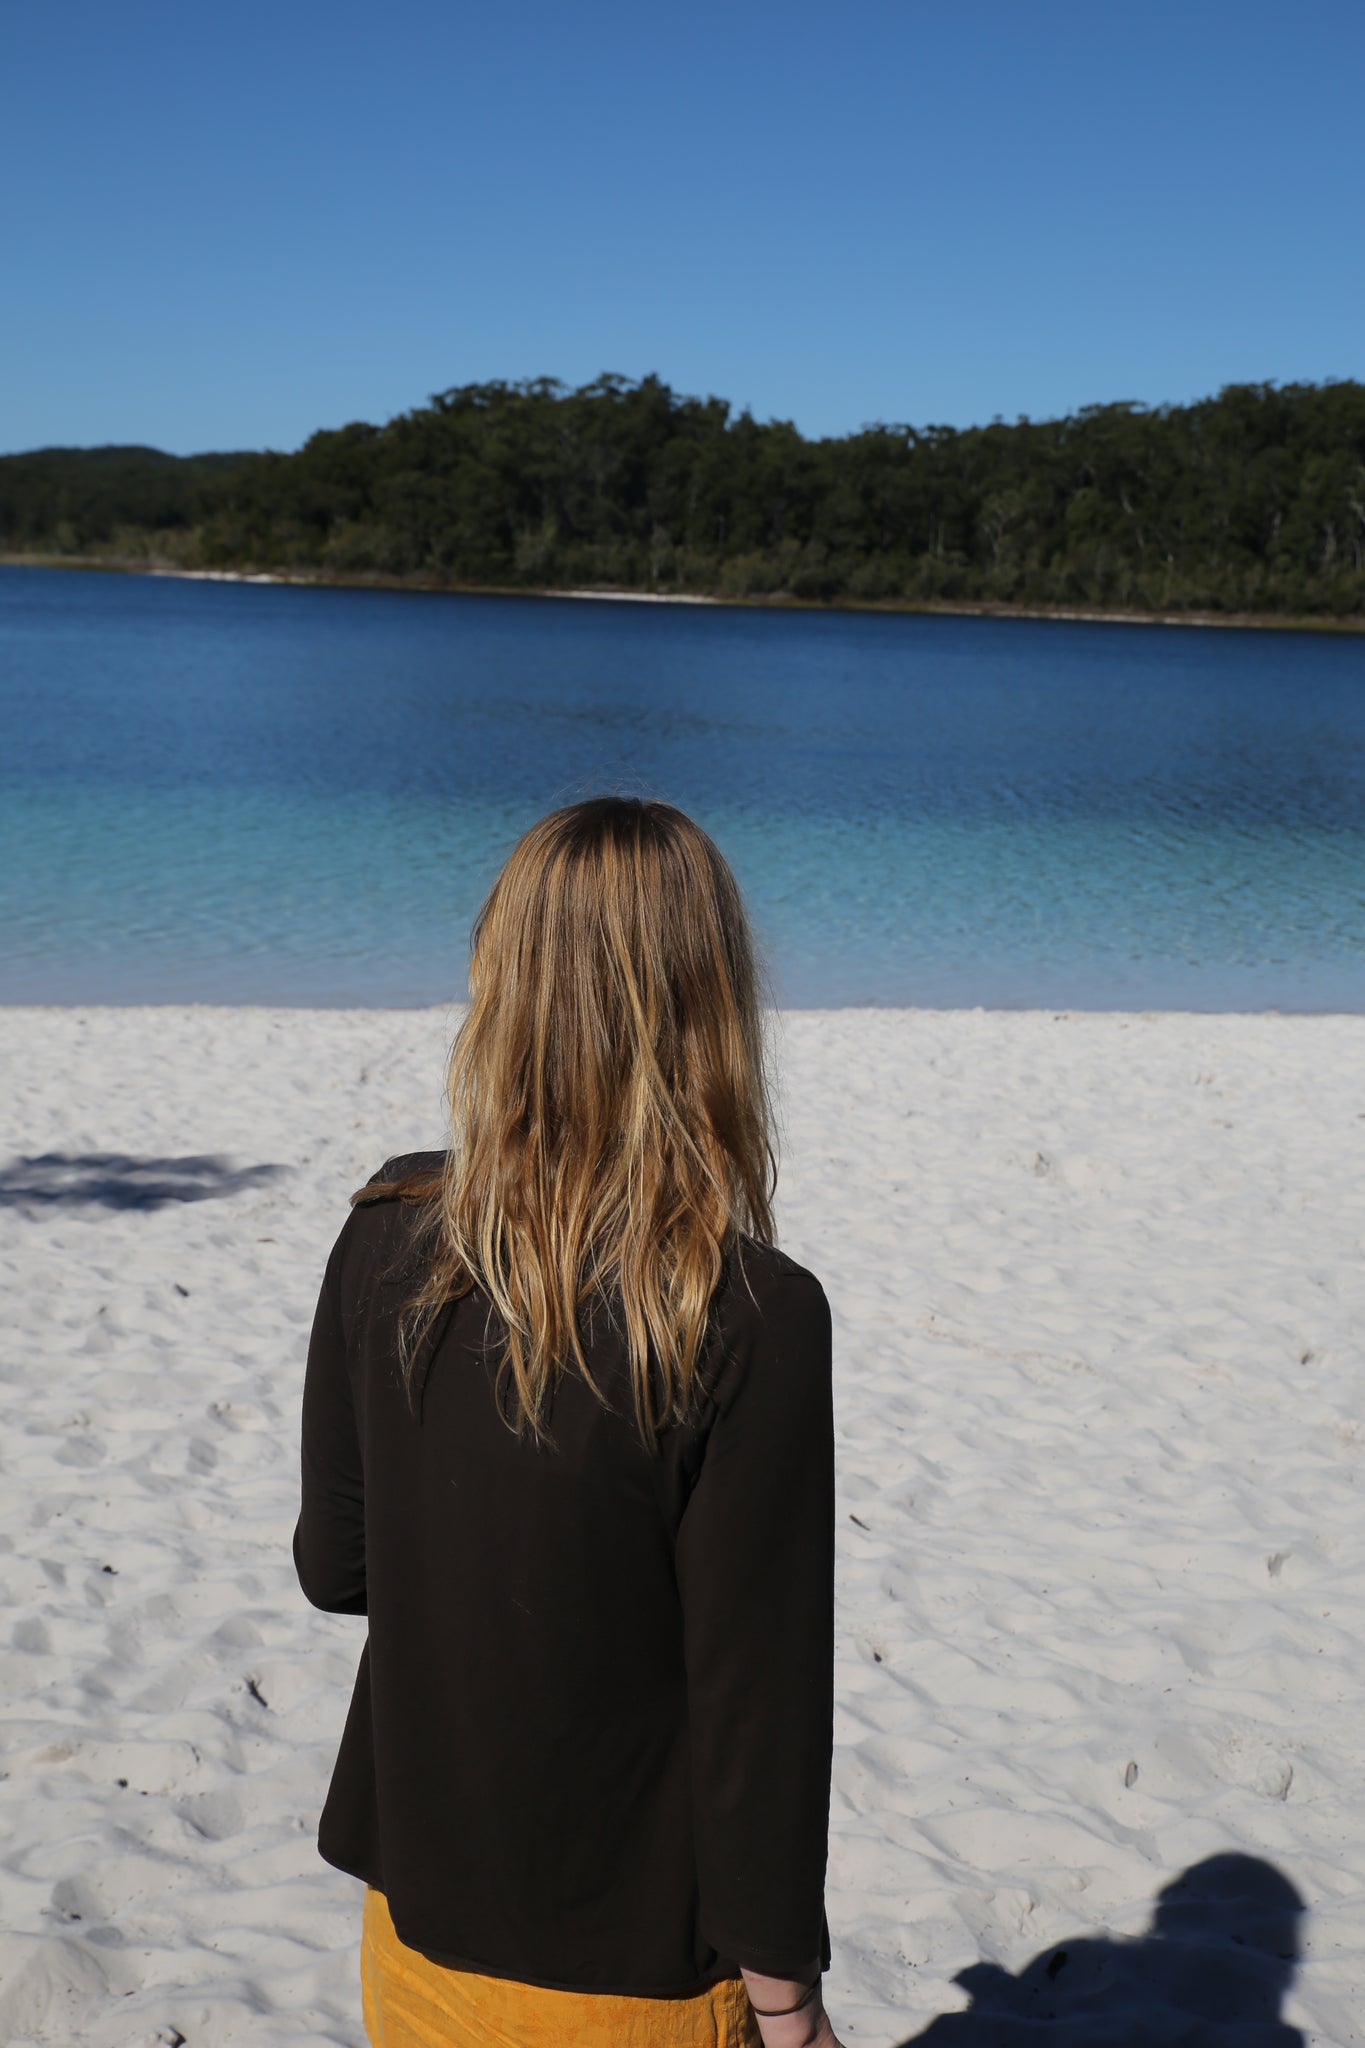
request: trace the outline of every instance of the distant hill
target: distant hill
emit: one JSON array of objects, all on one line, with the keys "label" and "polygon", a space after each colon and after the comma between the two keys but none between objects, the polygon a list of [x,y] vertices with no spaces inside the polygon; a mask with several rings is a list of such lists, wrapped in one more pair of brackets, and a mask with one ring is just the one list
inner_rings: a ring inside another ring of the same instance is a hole
[{"label": "distant hill", "polygon": [[1063,419],[964,428],[878,424],[842,438],[807,440],[788,422],[759,422],[718,399],[681,397],[659,380],[606,377],[575,391],[549,379],[456,387],[381,426],[358,423],[317,433],[296,454],[209,454],[176,459],[148,448],[54,449],[0,458],[0,549],[9,554],[276,572],[343,580],[486,588],[618,588],[754,599],[1365,617],[1365,384],[1238,385],[1189,406],[1098,405]]}]

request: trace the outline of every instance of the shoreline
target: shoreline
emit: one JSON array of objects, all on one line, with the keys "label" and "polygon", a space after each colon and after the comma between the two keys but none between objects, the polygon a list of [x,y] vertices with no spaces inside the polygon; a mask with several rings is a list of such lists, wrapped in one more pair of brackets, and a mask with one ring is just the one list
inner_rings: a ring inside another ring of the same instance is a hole
[{"label": "shoreline", "polygon": [[382,590],[423,595],[482,596],[621,603],[925,617],[967,617],[1146,626],[1219,628],[1233,630],[1365,634],[1365,615],[1288,614],[1197,610],[1150,612],[1077,606],[1014,605],[987,600],[804,599],[785,594],[735,597],[687,592],[634,590],[615,586],[566,588],[447,583],[423,578],[238,569],[192,569],[160,561],[126,557],[90,557],[0,552],[0,566],[92,571],[204,582],[328,589]]},{"label": "shoreline", "polygon": [[[1078,1005],[918,1004],[834,1003],[824,1005],[804,1001],[764,1006],[762,1014],[781,1028],[788,1019],[811,1019],[1004,1020],[1047,1020],[1054,1023],[1112,1022],[1145,1025],[1168,1020],[1197,1025],[1242,1020],[1272,1024],[1323,1024],[1364,1019],[1365,1010],[1334,1007],[1292,1009],[1265,1007],[1195,1009],[1176,1006],[1086,1008]],[[290,999],[251,998],[236,1002],[219,997],[156,997],[44,999],[31,997],[0,998],[0,1019],[85,1013],[127,1016],[139,1012],[161,1017],[169,1013],[222,1014],[229,1017],[276,1016],[302,1019],[364,1017],[399,1019],[457,1012],[467,1007],[467,994],[446,998],[391,1002],[368,1001],[306,1002]]]}]

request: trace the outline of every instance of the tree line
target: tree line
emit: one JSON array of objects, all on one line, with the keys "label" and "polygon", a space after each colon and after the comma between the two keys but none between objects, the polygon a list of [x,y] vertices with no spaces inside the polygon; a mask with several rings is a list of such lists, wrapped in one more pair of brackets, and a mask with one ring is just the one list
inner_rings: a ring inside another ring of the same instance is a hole
[{"label": "tree line", "polygon": [[680,396],[659,379],[605,376],[577,390],[551,379],[458,386],[381,426],[359,423],[315,433],[298,452],[172,457],[144,448],[54,449],[0,458],[0,551],[33,555],[459,587],[632,589],[744,598],[1365,616],[1365,384],[1234,385],[1199,403],[1153,407],[1126,402],[1089,406],[1066,418],[967,428],[876,424],[841,438],[805,439],[790,422],[761,422],[718,399]]}]

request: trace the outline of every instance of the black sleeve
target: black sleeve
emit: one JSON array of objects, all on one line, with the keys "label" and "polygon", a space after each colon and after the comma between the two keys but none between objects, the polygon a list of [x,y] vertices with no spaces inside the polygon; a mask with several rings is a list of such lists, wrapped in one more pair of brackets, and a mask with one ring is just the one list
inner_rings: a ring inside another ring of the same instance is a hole
[{"label": "black sleeve", "polygon": [[300,1584],[309,1602],[325,1611],[363,1615],[367,1612],[363,1467],[338,1297],[338,1276],[344,1232],[328,1263],[312,1327],[304,1383],[301,1438],[301,1510],[293,1538],[293,1557]]},{"label": "black sleeve", "polygon": [[825,1295],[812,1275],[788,1266],[746,1315],[725,1367],[699,1477],[681,1519],[676,1557],[683,1612],[702,1933],[724,1957],[768,1975],[793,1976],[830,1957],[824,1902],[832,1753],[834,1518],[830,1315]]}]

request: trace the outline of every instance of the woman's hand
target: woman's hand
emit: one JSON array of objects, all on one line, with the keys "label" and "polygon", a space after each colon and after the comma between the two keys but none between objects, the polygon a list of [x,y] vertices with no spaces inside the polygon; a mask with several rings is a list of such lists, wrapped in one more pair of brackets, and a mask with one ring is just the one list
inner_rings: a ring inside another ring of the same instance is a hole
[{"label": "woman's hand", "polygon": [[814,1996],[806,1996],[812,1990],[812,1975],[794,1979],[775,1978],[745,1969],[742,1973],[765,2048],[841,2048],[822,2005],[820,1977],[814,1977]]}]

